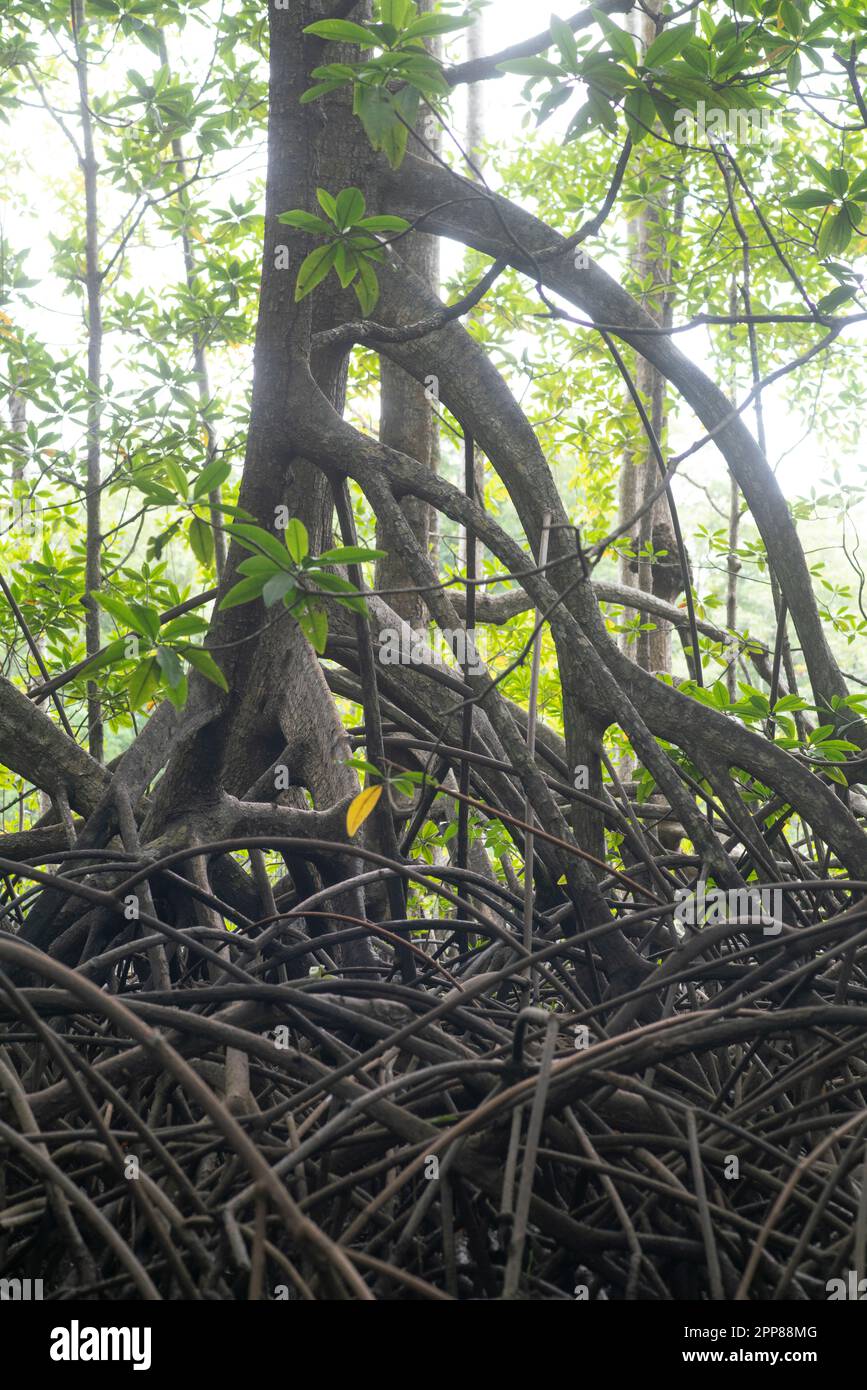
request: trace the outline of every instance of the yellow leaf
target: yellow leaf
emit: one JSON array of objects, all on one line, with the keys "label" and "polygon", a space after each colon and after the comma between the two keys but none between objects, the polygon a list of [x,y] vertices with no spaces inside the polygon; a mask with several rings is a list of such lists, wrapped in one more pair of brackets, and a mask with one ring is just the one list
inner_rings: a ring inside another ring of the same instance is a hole
[{"label": "yellow leaf", "polygon": [[13,324],[13,320],[4,312],[0,311],[0,322],[4,323],[11,326]]},{"label": "yellow leaf", "polygon": [[373,786],[367,787],[357,795],[351,803],[347,811],[347,833],[353,837],[359,828],[373,811],[379,800],[384,787],[380,784]]}]

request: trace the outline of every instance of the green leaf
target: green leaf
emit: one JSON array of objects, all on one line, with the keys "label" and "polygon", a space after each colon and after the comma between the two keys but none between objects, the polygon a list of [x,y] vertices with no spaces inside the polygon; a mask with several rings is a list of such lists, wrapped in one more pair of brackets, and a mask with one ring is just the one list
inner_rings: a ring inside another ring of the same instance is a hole
[{"label": "green leaf", "polygon": [[827,176],[830,187],[837,197],[842,197],[846,194],[849,184],[849,176],[847,170],[841,167],[836,167],[827,171]]},{"label": "green leaf", "polygon": [[286,552],[284,547],[274,534],[256,525],[245,523],[234,523],[228,528],[231,535],[248,550],[269,556],[281,568],[286,569]]},{"label": "green leaf", "polygon": [[334,267],[342,288],[346,289],[351,283],[357,271],[357,265],[356,254],[350,250],[345,242],[341,242],[338,248]]},{"label": "green leaf", "polygon": [[602,11],[593,6],[592,12],[596,21],[600,26],[613,52],[621,59],[633,67],[638,66],[638,55],[634,41],[630,35],[620,28]]},{"label": "green leaf", "polygon": [[309,618],[310,630],[308,634],[315,651],[320,655],[324,654],[327,645],[328,627],[327,615],[324,610],[317,607],[310,610]]},{"label": "green leaf", "polygon": [[354,285],[355,292],[365,318],[371,314],[379,298],[379,286],[376,274],[368,258],[364,257],[360,260],[358,268],[359,273]]},{"label": "green leaf", "polygon": [[624,113],[628,129],[634,144],[638,143],[651,132],[656,118],[656,109],[653,101],[649,94],[643,89],[636,88],[627,95],[624,105]]},{"label": "green leaf", "polygon": [[469,18],[453,17],[440,14],[422,15],[410,24],[401,36],[403,41],[428,37],[446,33],[455,32],[468,26],[471,22]]},{"label": "green leaf", "polygon": [[841,209],[832,216],[824,220],[817,239],[817,253],[822,260],[827,257],[841,254],[847,247],[852,237],[853,229],[848,215],[845,209]]},{"label": "green leaf", "polygon": [[158,686],[160,669],[156,657],[152,656],[140,662],[134,670],[127,685],[127,692],[130,704],[133,709],[137,709],[147,702]]},{"label": "green leaf", "polygon": [[195,614],[186,614],[172,620],[163,626],[161,630],[161,636],[164,641],[174,641],[183,637],[201,633],[207,631],[208,625],[207,621]]},{"label": "green leaf", "polygon": [[579,58],[577,46],[574,34],[569,24],[557,15],[552,14],[550,20],[550,33],[561,55],[564,67],[570,72],[577,72],[579,64]]},{"label": "green leaf", "polygon": [[387,551],[375,549],[367,549],[356,546],[342,546],[323,552],[318,557],[319,562],[329,564],[360,563],[387,557]]},{"label": "green leaf", "polygon": [[231,464],[223,460],[215,459],[205,467],[194,481],[192,496],[195,501],[212,491],[216,491],[231,474]]},{"label": "green leaf", "polygon": [[90,678],[96,671],[120,661],[126,657],[126,642],[124,638],[118,638],[108,644],[104,650],[96,655],[81,672],[82,677]]},{"label": "green leaf", "polygon": [[[699,37],[693,36],[683,50],[681,55],[683,62],[704,78],[709,76],[711,63],[711,53],[708,45]],[[736,66],[740,69],[742,56],[739,52],[736,58]],[[741,45],[745,50],[747,45]]]},{"label": "green leaf", "polygon": [[835,183],[833,173],[807,153],[804,157],[806,163],[820,184],[832,193],[835,193]]},{"label": "green leaf", "polygon": [[323,655],[326,649],[327,643],[328,627],[327,614],[321,608],[308,605],[307,610],[298,617],[299,625],[318,655]]},{"label": "green leaf", "polygon": [[[353,99],[353,109],[364,128],[365,134],[375,150],[382,150],[392,168],[398,168],[406,151],[408,136],[417,116],[421,84],[427,85],[427,68],[420,74],[406,62],[403,74],[413,86],[406,86],[394,97],[385,89],[372,86],[357,86]],[[423,63],[430,63],[426,55]],[[439,71],[433,63],[433,71]]]},{"label": "green leaf", "polygon": [[380,0],[380,13],[383,24],[392,26],[396,31],[402,31],[413,14],[415,7],[411,0]]},{"label": "green leaf", "polygon": [[382,250],[380,242],[373,236],[365,232],[355,229],[349,233],[345,234],[345,241],[347,246],[356,251],[363,251],[368,258],[373,261],[382,261]]},{"label": "green leaf", "polygon": [[170,481],[174,487],[179,498],[186,500],[188,493],[188,481],[184,470],[177,460],[169,458],[164,461],[164,466]]},{"label": "green leaf", "polygon": [[358,589],[347,579],[324,570],[314,569],[309,569],[306,576],[321,589],[331,593],[340,594],[348,594],[360,597]]},{"label": "green leaf", "polygon": [[328,82],[335,82],[342,85],[348,82],[354,82],[358,74],[358,68],[355,64],[337,62],[319,66],[311,70],[311,76]]},{"label": "green leaf", "polygon": [[[191,666],[206,678],[224,691],[228,691],[228,686],[225,676],[209,652],[203,648],[197,647],[189,647],[184,650],[184,656]],[[224,603],[223,607],[230,606]]]},{"label": "green leaf", "polygon": [[785,206],[800,210],[811,209],[828,206],[829,200],[828,191],[822,190],[808,189],[785,200]]},{"label": "green leaf", "polygon": [[176,652],[170,648],[161,645],[157,647],[156,659],[170,687],[177,687],[183,678],[183,669]]},{"label": "green leaf", "polygon": [[683,49],[693,36],[693,30],[691,24],[684,24],[664,29],[650,45],[644,57],[644,64],[648,67],[663,67],[681,53]]},{"label": "green leaf", "polygon": [[336,80],[326,81],[315,84],[304,92],[299,99],[299,104],[307,104],[315,100],[324,95],[332,92],[344,85],[344,80]]},{"label": "green leaf", "polygon": [[358,771],[362,771],[374,777],[378,778],[381,776],[379,768],[374,764],[370,763],[359,755],[355,755],[346,761],[345,765],[355,768]]},{"label": "green leaf", "polygon": [[794,37],[798,37],[801,33],[803,26],[801,17],[796,7],[791,0],[782,0],[780,8],[780,16],[785,27],[785,31]]},{"label": "green leaf", "polygon": [[573,93],[573,86],[566,81],[553,88],[543,96],[537,109],[537,126],[542,125],[556,109],[570,99]]},{"label": "green leaf", "polygon": [[362,86],[355,89],[354,98],[354,111],[361,121],[368,139],[375,150],[381,150],[388,131],[393,125],[397,124],[397,118],[388,93],[379,88]]},{"label": "green leaf", "polygon": [[186,674],[182,672],[180,679],[176,685],[168,684],[165,688],[167,696],[170,701],[176,708],[181,709],[185,706],[188,693],[188,682]]},{"label": "green leaf", "polygon": [[498,71],[520,75],[538,77],[552,76],[559,79],[566,75],[562,67],[554,64],[548,60],[538,57],[531,57],[524,59],[516,59],[496,64]]},{"label": "green leaf", "polygon": [[616,118],[608,101],[599,91],[591,90],[588,100],[579,110],[571,121],[564,137],[564,143],[578,138],[596,125],[600,125],[614,133],[617,127]]},{"label": "green leaf", "polygon": [[113,617],[118,625],[125,631],[142,632],[135,615],[125,601],[118,596],[104,591],[92,591],[90,596],[96,603]]},{"label": "green leaf", "polygon": [[275,573],[266,583],[262,591],[263,602],[268,609],[291,593],[293,597],[297,592],[297,586],[292,576],[285,573]]},{"label": "green leaf", "polygon": [[155,608],[131,601],[129,607],[136,620],[136,631],[156,642],[160,631],[160,621],[158,612]]},{"label": "green leaf", "polygon": [[812,46],[802,41],[800,47],[800,51],[803,56],[806,56],[817,71],[824,71],[824,62],[820,53]]},{"label": "green leaf", "polygon": [[285,546],[294,562],[298,565],[309,553],[309,538],[307,530],[303,522],[297,518],[291,518],[288,522],[285,532]]},{"label": "green leaf", "polygon": [[714,88],[685,70],[683,65],[678,65],[676,69],[669,69],[664,76],[665,85],[669,95],[683,101],[691,108],[696,107],[698,101],[703,100],[709,107],[724,110],[728,104],[724,92]]},{"label": "green leaf", "polygon": [[373,233],[394,232],[401,232],[407,230],[411,224],[407,219],[398,216],[388,215],[376,215],[360,219],[355,225]]},{"label": "green leaf", "polygon": [[278,215],[277,221],[282,224],[314,234],[320,234],[333,235],[333,229],[329,222],[313,214],[300,210],[292,210]]},{"label": "green leaf", "polygon": [[305,27],[303,32],[314,35],[332,42],[350,43],[367,47],[373,46],[376,41],[375,35],[369,30],[358,24],[348,21],[331,19],[315,22]]},{"label": "green leaf", "polygon": [[390,779],[389,785],[396,790],[407,796],[412,796],[415,790],[415,785],[409,775],[403,775]]},{"label": "green leaf", "polygon": [[178,500],[176,494],[160,484],[150,479],[134,480],[134,486],[146,496],[148,500],[158,505],[174,505]]},{"label": "green leaf", "polygon": [[295,292],[295,301],[300,302],[325,278],[334,262],[339,243],[333,242],[326,246],[316,248],[305,258],[299,270]]},{"label": "green leaf", "polygon": [[858,201],[867,200],[867,170],[858,175],[852,182],[848,191],[848,196]]},{"label": "green leaf", "polygon": [[[749,65],[750,45],[742,41],[733,43],[720,49],[716,44],[710,51],[715,58],[714,67],[714,74],[717,80],[732,76],[739,75],[744,67]],[[688,62],[696,56],[692,40],[683,51],[684,61]],[[704,70],[706,74],[710,65],[709,60]]]},{"label": "green leaf", "polygon": [[336,200],[328,191],[322,188],[317,188],[316,193],[320,205],[326,213],[327,216],[333,223],[336,219]]},{"label": "green leaf", "polygon": [[808,707],[807,703],[800,697],[794,694],[790,694],[783,697],[776,702],[773,712],[775,715],[784,712],[795,710],[802,710]]},{"label": "green leaf", "polygon": [[817,308],[822,314],[829,314],[839,307],[853,298],[855,292],[852,288],[845,286],[839,286],[818,301]]},{"label": "green leaf", "polygon": [[194,516],[190,522],[188,529],[188,538],[192,551],[199,563],[209,568],[213,561],[215,552],[213,532],[210,525],[202,518]]},{"label": "green leaf", "polygon": [[[400,74],[410,82],[413,86],[401,90],[395,97],[395,102],[399,104],[402,98],[408,102],[412,96],[422,94],[432,101],[438,97],[448,95],[450,89],[439,63],[422,50],[410,49],[403,52],[396,64]],[[406,118],[406,110],[401,107],[401,112]]]},{"label": "green leaf", "polygon": [[393,97],[392,102],[397,119],[386,130],[382,143],[382,148],[393,169],[400,167],[406,151],[410,131],[415,124],[420,100],[419,90],[413,85],[404,88]]},{"label": "green leaf", "polygon": [[267,580],[265,576],[247,577],[232,587],[222,600],[219,606],[221,611],[245,604],[259,597]]},{"label": "green leaf", "polygon": [[[245,558],[238,566],[239,573],[248,576],[257,576],[261,575],[267,578],[276,573],[285,572],[285,567],[282,563],[278,565],[274,560],[267,556],[256,554]],[[281,553],[281,562],[284,558]]]},{"label": "green leaf", "polygon": [[808,736],[808,741],[812,744],[823,743],[834,730],[834,724],[826,724],[818,727],[811,732]]},{"label": "green leaf", "polygon": [[400,36],[398,28],[394,24],[388,23],[375,23],[371,22],[370,26],[371,30],[376,35],[377,41],[381,46],[389,48],[393,47],[397,42]]},{"label": "green leaf", "polygon": [[619,97],[629,89],[633,81],[626,69],[603,55],[591,54],[584,62],[584,79],[587,83],[591,94],[595,93],[609,97]]},{"label": "green leaf", "polygon": [[365,208],[365,198],[361,191],[354,187],[343,189],[336,199],[336,222],[339,230],[345,230],[354,225],[364,216]]},{"label": "green leaf", "polygon": [[318,570],[308,572],[308,576],[317,586],[320,591],[335,595],[339,604],[366,617],[368,610],[364,597],[353,584],[339,576]]}]

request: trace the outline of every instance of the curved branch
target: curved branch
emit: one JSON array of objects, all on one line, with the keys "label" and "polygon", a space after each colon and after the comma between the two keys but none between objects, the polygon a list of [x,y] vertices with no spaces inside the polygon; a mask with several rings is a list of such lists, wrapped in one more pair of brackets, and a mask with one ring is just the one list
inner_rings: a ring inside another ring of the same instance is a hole
[{"label": "curved branch", "polygon": [[[537,218],[499,196],[480,197],[478,187],[447,170],[408,156],[400,170],[386,179],[388,209],[416,218],[436,203],[425,224],[428,231],[461,241],[495,258],[504,260],[577,306],[595,322],[606,326],[651,362],[681,394],[713,437],[742,491],[758,527],[796,627],[816,699],[828,703],[847,694],[846,684],[826,639],[803,550],[787,502],[765,457],[741,418],[732,418],[731,404],[716,384],[666,337],[641,332],[656,325],[629,294],[595,262],[577,270],[563,238]],[[867,745],[867,730],[861,726],[849,735]],[[524,258],[516,250],[516,243],[527,249]],[[474,202],[465,201],[472,191]]]}]

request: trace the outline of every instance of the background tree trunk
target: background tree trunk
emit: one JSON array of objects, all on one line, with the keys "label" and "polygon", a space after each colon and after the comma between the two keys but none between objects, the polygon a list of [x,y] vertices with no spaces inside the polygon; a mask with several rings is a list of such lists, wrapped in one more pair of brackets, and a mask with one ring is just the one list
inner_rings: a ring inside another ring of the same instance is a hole
[{"label": "background tree trunk", "polygon": [[[89,89],[85,0],[72,0],[72,22],[79,96],[79,112],[83,149],[81,164],[84,181],[85,215],[85,277],[88,345],[87,374],[89,396],[87,426],[86,465],[86,504],[87,518],[85,623],[87,655],[93,658],[101,647],[100,609],[92,596],[101,588],[101,506],[102,338],[102,275],[99,252],[98,172]],[[100,762],[104,756],[104,733],[98,683],[92,680],[88,685],[88,737],[90,753]]]},{"label": "background tree trunk", "polygon": [[[642,430],[637,452],[625,455],[621,468],[619,509],[621,525],[638,516],[628,533],[633,556],[621,555],[620,578],[623,584],[653,594],[671,603],[684,588],[669,504],[665,494],[651,501],[661,478],[656,456]],[[673,300],[671,291],[663,288],[672,284],[671,261],[667,238],[680,222],[676,199],[667,194],[659,198],[659,206],[646,205],[630,225],[632,273],[639,282],[651,281],[654,289],[642,298],[643,307],[661,326],[672,323]],[[671,623],[643,612],[640,621],[654,625],[651,631],[640,632],[636,640],[624,634],[624,648],[645,670],[672,673]],[[665,437],[666,382],[659,370],[639,354],[634,378],[658,441]],[[661,0],[650,0],[644,12],[635,11],[629,20],[641,52],[645,50],[656,36],[655,18],[661,12]],[[643,145],[637,155],[638,168],[648,156]]]}]

